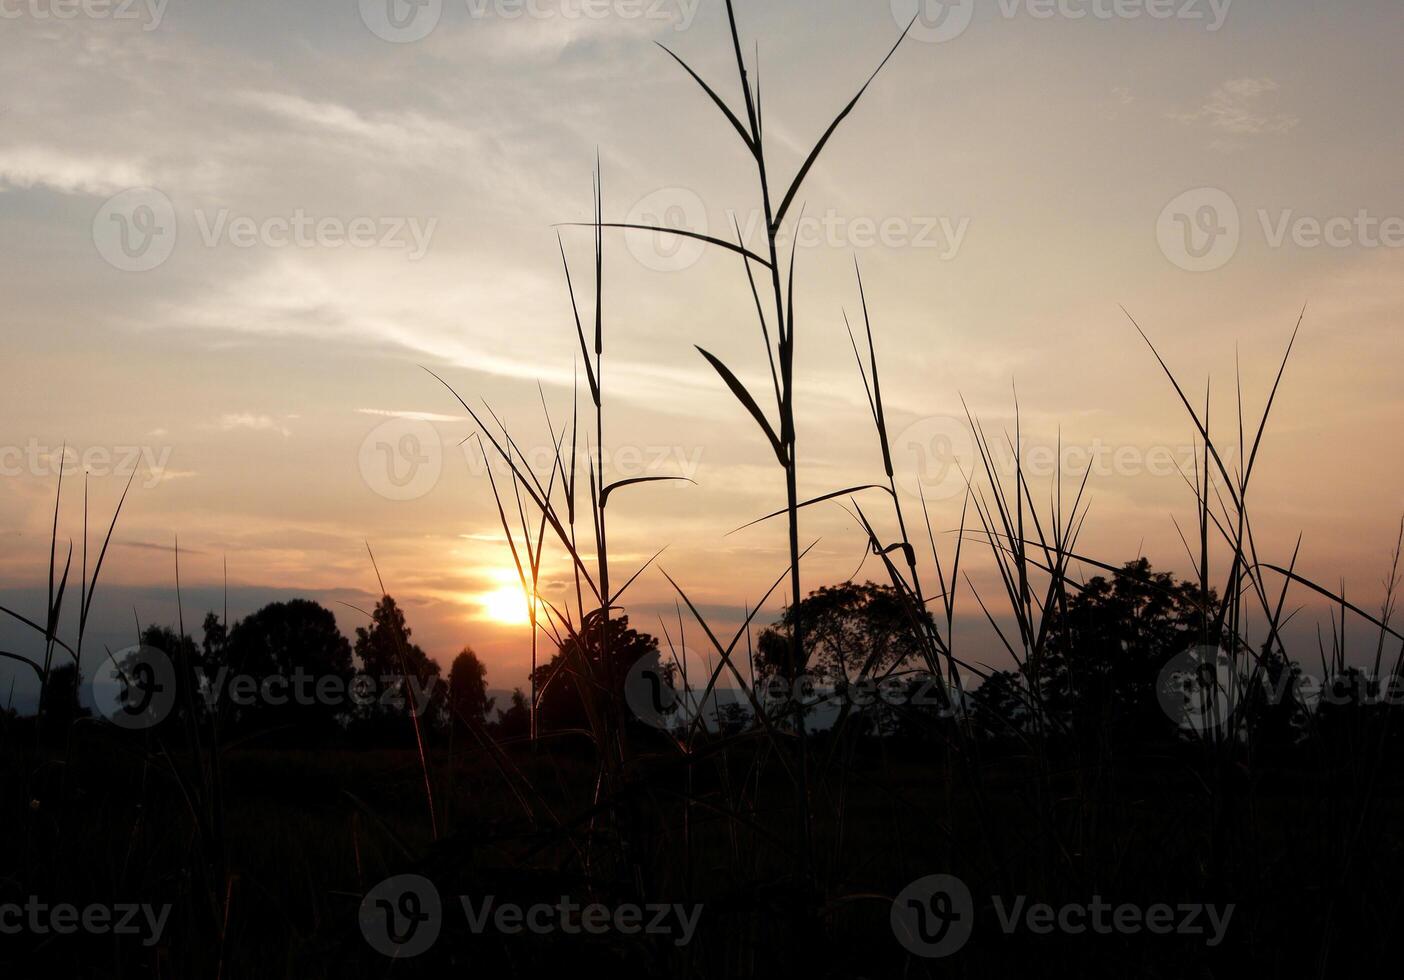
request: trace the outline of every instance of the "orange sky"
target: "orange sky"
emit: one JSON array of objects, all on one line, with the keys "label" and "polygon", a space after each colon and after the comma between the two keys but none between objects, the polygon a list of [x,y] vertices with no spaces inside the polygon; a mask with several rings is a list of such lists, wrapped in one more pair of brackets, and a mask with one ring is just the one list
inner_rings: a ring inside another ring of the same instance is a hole
[{"label": "orange sky", "polygon": [[[755,233],[753,176],[725,123],[651,41],[666,41],[707,75],[730,84],[720,4],[666,8],[670,17],[581,19],[547,5],[521,20],[450,2],[424,38],[395,44],[378,36],[352,3],[166,9],[152,20],[10,19],[0,35],[0,72],[10,93],[0,116],[0,235],[7,383],[0,391],[0,600],[38,615],[54,487],[52,456],[66,441],[89,468],[95,513],[109,513],[134,450],[139,469],[97,606],[102,630],[117,642],[131,621],[174,617],[172,543],[179,533],[188,624],[217,601],[226,560],[235,616],[280,595],[308,594],[334,605],[348,632],[376,590],[365,542],[426,648],[445,663],[464,642],[486,653],[494,687],[524,680],[525,630],[501,623],[511,566],[465,412],[419,367],[426,364],[506,418],[528,453],[550,446],[540,399],[559,425],[569,413],[576,347],[553,224],[589,218],[591,167],[600,152],[607,218],[659,219]],[[1016,384],[1026,447],[1046,461],[1058,441],[1093,472],[1084,550],[1117,562],[1143,551],[1163,567],[1188,568],[1170,514],[1192,522],[1193,500],[1178,473],[1191,447],[1191,425],[1120,307],[1133,313],[1196,394],[1211,380],[1219,436],[1231,442],[1236,356],[1249,412],[1258,411],[1300,309],[1308,311],[1255,479],[1257,538],[1266,559],[1286,562],[1301,531],[1303,572],[1376,605],[1401,514],[1397,319],[1404,308],[1397,3],[1233,2],[1217,29],[1196,21],[1034,15],[1021,4],[978,5],[969,26],[946,41],[919,36],[900,50],[806,184],[797,271],[801,495],[872,481],[882,472],[842,319],[858,309],[852,262],[862,262],[904,489],[924,483],[943,543],[957,523],[961,498],[941,453],[965,459],[961,397],[992,431],[1010,428]],[[726,532],[783,504],[783,483],[765,444],[692,346],[700,342],[758,384],[766,371],[746,281],[734,255],[615,235],[606,239],[606,443],[614,476],[686,474],[697,483],[634,488],[610,506],[616,576],[668,545],[661,564],[722,621],[759,596],[785,566],[781,526]],[[899,32],[888,3],[742,3],[742,30],[760,42],[769,152],[785,177]],[[858,567],[864,539],[836,504],[806,514],[806,583],[841,581]],[[653,630],[674,603],[664,578],[650,572],[636,585],[634,619]],[[562,230],[587,302],[589,232]],[[70,481],[64,535],[80,535],[81,481]],[[971,646],[993,654],[967,593]],[[977,588],[995,587],[988,559],[969,566]],[[547,581],[558,587],[568,568],[552,553]],[[122,250],[156,228],[156,251]]]}]

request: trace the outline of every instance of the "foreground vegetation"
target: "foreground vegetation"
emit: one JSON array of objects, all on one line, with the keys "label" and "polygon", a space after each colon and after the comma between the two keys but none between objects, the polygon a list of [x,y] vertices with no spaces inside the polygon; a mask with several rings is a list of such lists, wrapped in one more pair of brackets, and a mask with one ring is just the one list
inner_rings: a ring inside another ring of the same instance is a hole
[{"label": "foreground vegetation", "polygon": [[[661,569],[611,567],[608,519],[638,480],[605,483],[604,239],[611,229],[597,177],[591,303],[565,263],[586,387],[567,422],[546,421],[558,457],[548,473],[534,472],[490,408],[458,400],[478,423],[481,453],[507,466],[511,479],[492,488],[532,618],[533,664],[521,697],[494,721],[481,672],[469,659],[439,700],[351,711],[236,709],[200,698],[221,664],[263,674],[296,668],[424,680],[437,674],[387,595],[351,646],[314,608],[264,610],[234,626],[213,615],[198,645],[180,622],[142,637],[174,662],[179,706],[158,724],[131,733],[83,716],[69,694],[101,659],[82,644],[107,541],[89,577],[85,527],[76,638],[58,636],[72,565],[51,548],[48,606],[41,617],[5,610],[32,628],[39,654],[7,653],[41,678],[41,717],[4,719],[0,835],[19,844],[0,863],[0,898],[38,894],[66,900],[170,903],[170,930],[152,946],[108,939],[3,937],[14,968],[80,976],[362,976],[474,970],[532,977],[604,966],[628,976],[1004,976],[1019,968],[1056,976],[1322,976],[1388,965],[1404,854],[1391,828],[1400,815],[1398,705],[1388,696],[1400,678],[1399,634],[1391,625],[1394,573],[1379,613],[1363,610],[1267,558],[1253,532],[1251,482],[1291,343],[1256,422],[1240,406],[1227,453],[1153,345],[1149,347],[1200,436],[1185,580],[1079,552],[1086,486],[1030,487],[1021,465],[1002,473],[982,424],[969,420],[981,461],[944,554],[925,503],[898,494],[869,302],[855,279],[862,316],[852,340],[883,468],[869,484],[800,500],[794,353],[804,334],[793,302],[795,261],[776,246],[808,174],[874,78],[843,108],[789,184],[778,184],[766,153],[760,95],[728,0],[742,109],[685,66],[753,160],[766,218],[763,243],[695,236],[738,257],[766,349],[770,390],[758,397],[718,357],[698,349],[773,451],[788,506],[767,518],[784,524],[789,558],[766,595],[737,597],[750,610],[787,605],[780,621],[722,632]],[[406,872],[429,877],[444,895],[703,905],[694,942],[556,933],[544,937],[473,932],[452,918],[431,951],[391,965],[362,941],[357,909],[376,882]],[[1221,945],[1190,936],[1002,935],[992,926],[996,895],[1049,901],[1230,902],[1238,910]],[[949,961],[917,958],[893,937],[892,899],[912,880],[935,872],[959,876],[973,891],[978,925],[970,945]],[[809,507],[842,505],[863,529],[879,582],[805,588],[803,519]],[[662,575],[710,646],[707,677],[676,655],[676,637],[648,638],[628,626],[629,589],[644,575]],[[992,673],[953,645],[957,600],[974,601],[1014,668]],[[648,657],[687,709],[650,725],[630,703],[630,675]],[[1315,651],[1289,651],[1282,631],[1299,593],[1331,604],[1333,627]],[[1185,650],[1215,651],[1208,679],[1192,670],[1181,717],[1165,707],[1164,672]],[[855,707],[849,689],[891,679],[934,691],[932,703]],[[543,596],[540,572],[548,549],[567,555],[575,572],[568,596]],[[994,569],[1000,595],[979,595],[963,576],[974,550]],[[807,677],[839,707],[821,726],[800,692]],[[1347,650],[1345,620],[1367,624],[1379,639],[1368,651]],[[717,707],[720,690],[739,692],[736,711]],[[1314,675],[1329,698],[1298,683]]]}]

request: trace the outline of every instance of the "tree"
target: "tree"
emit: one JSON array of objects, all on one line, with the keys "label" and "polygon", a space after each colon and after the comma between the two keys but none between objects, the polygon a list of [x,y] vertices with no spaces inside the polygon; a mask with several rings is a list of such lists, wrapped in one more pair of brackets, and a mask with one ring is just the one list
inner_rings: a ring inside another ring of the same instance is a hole
[{"label": "tree", "polygon": [[1053,603],[1047,612],[1046,641],[1042,651],[1025,664],[1024,673],[1051,725],[1079,740],[1113,737],[1145,738],[1169,731],[1169,721],[1158,703],[1156,688],[1161,671],[1172,657],[1198,645],[1217,645],[1222,638],[1207,635],[1213,623],[1206,623],[1218,601],[1212,589],[1204,600],[1196,583],[1176,580],[1170,573],[1155,571],[1144,557],[1119,568],[1111,578],[1096,576],[1063,603]]},{"label": "tree", "polygon": [[[838,686],[855,681],[859,675],[882,677],[894,668],[919,662],[923,645],[920,620],[916,618],[910,604],[892,585],[847,582],[814,590],[800,603],[800,614],[804,623],[805,669],[818,680]],[[788,677],[788,636],[796,615],[793,607],[786,607],[780,620],[763,632],[759,642],[761,652],[757,659],[757,670],[763,675]]]},{"label": "tree", "polygon": [[373,610],[371,627],[357,627],[354,652],[375,691],[382,695],[358,712],[362,730],[374,741],[401,743],[414,740],[414,727],[399,720],[412,710],[417,711],[422,723],[429,727],[437,725],[444,715],[445,693],[440,682],[442,668],[409,639],[412,633],[401,610],[391,596],[385,594]]},{"label": "tree", "polygon": [[578,636],[567,639],[548,663],[538,668],[535,677],[535,686],[538,693],[538,730],[569,728],[592,728],[589,708],[603,708],[611,714],[626,712],[624,693],[631,671],[653,671],[659,676],[671,678],[671,672],[661,664],[657,638],[630,628],[628,616],[624,615],[609,619],[607,635],[602,629],[603,617],[587,617],[588,624]]},{"label": "tree", "polygon": [[502,712],[495,726],[498,739],[525,738],[530,734],[530,705],[528,697],[520,687],[512,691],[510,706]]},{"label": "tree", "polygon": [[[922,629],[935,629],[928,613],[923,610],[924,625],[909,601],[891,585],[847,582],[814,590],[800,604],[805,646],[802,678],[790,674],[790,632],[795,616],[794,607],[786,607],[780,620],[762,632],[757,642],[756,669],[766,694],[788,694],[798,682],[831,688],[842,698],[860,678],[883,684],[885,690],[907,689],[908,681],[921,684],[908,674],[924,671]],[[889,704],[879,697],[869,705],[869,714],[886,714]],[[881,728],[891,727],[891,719],[881,721],[874,717],[871,722]],[[805,693],[802,701],[812,705],[820,695]]]},{"label": "tree", "polygon": [[[202,724],[206,717],[201,687],[204,664],[199,649],[189,634],[179,635],[175,628],[152,624],[143,629],[139,636],[140,647],[158,649],[170,663],[169,673],[175,685],[170,712],[151,727],[169,738],[175,733],[186,732],[188,716],[192,713],[188,705],[193,705],[193,718],[188,720],[194,724]],[[141,655],[135,651],[119,665],[124,674],[140,677],[131,667]],[[159,675],[152,678],[158,690],[164,680]]]},{"label": "tree", "polygon": [[92,714],[80,704],[80,691],[82,676],[74,663],[65,663],[51,668],[47,684],[44,688],[44,699],[43,716],[46,729],[52,731],[65,731],[75,720],[88,717]]},{"label": "tree", "polygon": [[207,681],[213,680],[218,668],[227,662],[227,651],[228,633],[226,625],[217,614],[211,611],[206,614],[202,625],[203,637],[201,648],[204,673]]},{"label": "tree", "polygon": [[486,668],[471,647],[465,646],[450,667],[448,701],[451,716],[450,723],[456,726],[483,723],[493,708],[494,699],[488,697],[486,685]]},{"label": "tree", "polygon": [[[236,623],[224,641],[207,616],[206,627],[207,670],[220,704],[221,714],[237,730],[295,728],[301,737],[328,738],[339,732],[339,718],[346,714],[350,701],[348,690],[353,676],[350,644],[342,634],[331,611],[311,600],[297,599],[267,605]],[[251,677],[260,685],[260,692],[252,697],[233,698],[228,682],[235,677]]]}]

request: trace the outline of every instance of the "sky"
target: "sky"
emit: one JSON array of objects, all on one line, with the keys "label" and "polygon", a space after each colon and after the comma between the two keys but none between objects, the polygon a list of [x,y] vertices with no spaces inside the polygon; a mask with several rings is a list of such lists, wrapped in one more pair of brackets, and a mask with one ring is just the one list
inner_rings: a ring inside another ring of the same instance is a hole
[{"label": "sky", "polygon": [[[678,226],[760,242],[754,169],[725,120],[656,42],[667,45],[741,105],[720,0],[252,0],[237,4],[172,0],[0,0],[0,284],[6,370],[0,406],[0,604],[41,616],[61,447],[68,447],[59,539],[81,551],[85,470],[92,551],[130,473],[136,473],[93,606],[96,643],[127,645],[135,622],[197,622],[208,608],[238,617],[271,600],[306,595],[330,605],[348,633],[380,592],[367,546],[425,650],[445,664],[467,643],[484,655],[494,688],[523,684],[530,654],[510,561],[468,413],[423,368],[439,373],[472,405],[489,404],[538,460],[569,413],[579,357],[557,234],[585,305],[592,303],[590,230],[592,172],[599,159],[605,219]],[[800,493],[808,497],[881,477],[881,462],[844,322],[860,315],[854,261],[862,270],[903,493],[926,492],[940,548],[953,548],[971,450],[963,405],[992,433],[1013,432],[1015,398],[1033,482],[1051,494],[1057,446],[1072,483],[1092,467],[1082,551],[1116,563],[1142,554],[1183,575],[1190,566],[1171,517],[1192,524],[1192,425],[1128,317],[1134,317],[1197,398],[1210,391],[1216,437],[1235,444],[1237,363],[1249,421],[1257,417],[1298,316],[1303,324],[1255,473],[1252,508],[1263,559],[1286,564],[1301,533],[1300,571],[1377,606],[1401,517],[1399,318],[1404,309],[1404,202],[1398,178],[1404,7],[1391,0],[978,0],[944,5],[915,0],[739,0],[739,27],[762,84],[769,165],[782,186],[915,14],[917,25],[813,169],[783,239],[795,242]],[[659,563],[718,624],[734,623],[786,568],[781,525],[729,531],[784,504],[784,481],[760,435],[693,346],[703,345],[760,388],[767,374],[746,277],[735,254],[651,234],[605,235],[606,451],[610,476],[683,475],[695,481],[632,487],[610,502],[611,556],[617,579],[666,546]],[[836,503],[805,513],[805,587],[879,574],[851,517]],[[1003,666],[970,589],[998,589],[991,564],[971,549],[958,631],[970,658]],[[653,569],[630,592],[634,625],[659,633],[677,595]],[[0,649],[33,654],[35,637],[5,622]],[[548,553],[543,592],[563,586],[569,565]]]}]

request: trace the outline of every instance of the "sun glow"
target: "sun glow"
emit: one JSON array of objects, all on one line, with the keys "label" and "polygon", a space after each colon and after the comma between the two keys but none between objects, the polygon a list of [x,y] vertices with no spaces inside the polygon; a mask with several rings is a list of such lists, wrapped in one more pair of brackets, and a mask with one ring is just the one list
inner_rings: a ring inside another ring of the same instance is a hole
[{"label": "sun glow", "polygon": [[520,584],[505,584],[500,587],[476,594],[473,599],[479,607],[482,616],[496,623],[511,626],[519,626],[528,625],[530,621],[527,601]]}]

